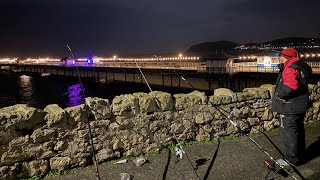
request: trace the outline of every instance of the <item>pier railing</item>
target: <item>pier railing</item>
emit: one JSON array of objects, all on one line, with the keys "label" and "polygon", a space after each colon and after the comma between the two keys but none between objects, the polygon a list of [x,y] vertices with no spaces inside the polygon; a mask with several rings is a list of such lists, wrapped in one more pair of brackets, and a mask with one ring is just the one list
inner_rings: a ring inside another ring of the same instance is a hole
[{"label": "pier railing", "polygon": [[[164,69],[168,70],[169,69],[173,70],[196,71],[199,73],[220,74],[232,74],[242,72],[247,72],[270,73],[279,73],[278,67],[270,67],[248,66],[242,66],[220,67],[208,67],[205,62],[136,62],[138,63],[132,62],[100,62],[92,64],[88,64],[85,62],[76,62],[77,66],[87,68],[97,67],[116,68],[129,68],[133,69],[138,67],[146,69],[155,69],[159,70]],[[42,68],[46,66],[56,66],[57,68],[62,67],[69,67],[71,68],[75,66],[75,64],[67,64],[60,62],[30,63],[26,62],[20,63],[6,63],[0,62],[1,70],[12,70],[17,69],[17,67],[29,66],[33,66],[35,68],[38,66]],[[320,66],[311,66],[314,74],[320,74]]]}]

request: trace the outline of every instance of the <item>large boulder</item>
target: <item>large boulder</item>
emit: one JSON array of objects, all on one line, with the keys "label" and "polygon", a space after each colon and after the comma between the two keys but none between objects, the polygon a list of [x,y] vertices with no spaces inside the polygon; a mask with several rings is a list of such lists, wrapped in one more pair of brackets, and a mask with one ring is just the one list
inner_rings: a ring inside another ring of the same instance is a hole
[{"label": "large boulder", "polygon": [[126,94],[124,95],[116,96],[112,101],[112,113],[113,111],[114,115],[127,116],[132,116],[138,113],[139,113],[139,99],[134,96],[130,94]]},{"label": "large boulder", "polygon": [[212,114],[207,112],[201,112],[203,113],[199,113],[198,116],[197,114],[195,120],[196,124],[201,124],[210,123],[214,118]]},{"label": "large boulder", "polygon": [[0,126],[0,136],[1,138],[0,145],[7,145],[10,141],[19,136],[19,133],[16,131],[14,126],[10,126],[8,127],[4,126]]},{"label": "large boulder", "polygon": [[168,93],[164,92],[157,91],[153,91],[148,94],[153,97],[158,101],[160,105],[162,110],[164,111],[168,111],[173,110],[174,106],[172,95]]},{"label": "large boulder", "polygon": [[269,84],[264,84],[259,87],[262,89],[268,90],[270,97],[272,97],[274,93],[275,89],[275,85]]},{"label": "large boulder", "polygon": [[110,119],[112,114],[112,110],[110,101],[108,99],[104,99],[96,97],[89,97],[85,99],[86,103],[91,111],[91,112],[94,116],[96,120],[99,120]]},{"label": "large boulder", "polygon": [[70,167],[70,163],[71,159],[68,157],[54,157],[50,159],[50,164],[51,170],[56,170],[60,171],[68,169]]},{"label": "large boulder", "polygon": [[31,136],[32,140],[33,138],[34,143],[41,143],[46,142],[52,140],[56,136],[56,132],[54,130],[50,129],[47,129],[39,128],[35,130]]},{"label": "large boulder", "polygon": [[68,116],[67,112],[60,107],[56,104],[49,104],[51,105],[47,105],[44,109],[45,110],[43,111],[47,113],[44,118],[44,120],[47,124],[48,127],[51,127],[55,125],[63,123],[67,123]]},{"label": "large boulder", "polygon": [[214,96],[227,97],[229,98],[223,98],[226,99],[231,99],[231,102],[235,102],[237,101],[237,97],[235,93],[231,90],[226,88],[217,88],[219,89],[215,89],[214,92]]},{"label": "large boulder", "polygon": [[268,99],[270,98],[269,91],[270,90],[259,88],[246,88],[242,91],[244,92],[248,92],[247,93],[253,94],[255,99]]},{"label": "large boulder", "polygon": [[31,129],[42,122],[45,115],[45,111],[44,113],[43,110],[34,108],[33,107],[29,107],[25,104],[17,104],[12,106],[6,107],[0,109],[0,116],[1,124],[5,124],[6,127],[13,125],[16,129]]},{"label": "large boulder", "polygon": [[203,105],[207,103],[207,97],[204,92],[194,91],[188,94],[176,94],[174,95],[176,103],[175,104],[176,109],[178,110],[189,109],[194,107],[194,105]]},{"label": "large boulder", "polygon": [[9,145],[8,151],[4,152],[2,156],[0,165],[13,165],[14,163],[26,161],[31,160],[37,158],[43,159],[47,159],[52,157],[56,155],[56,152],[55,152],[49,149],[52,149],[46,146],[47,145],[39,144],[34,144],[34,143],[31,138],[21,137],[11,141]]},{"label": "large boulder", "polygon": [[84,105],[83,104],[81,105],[65,108],[64,110],[67,112],[68,116],[68,121],[81,122],[85,122],[87,121],[86,116],[86,110]]},{"label": "large boulder", "polygon": [[43,176],[48,173],[49,169],[49,164],[47,160],[32,160],[34,161],[27,162],[23,162],[22,165],[22,172],[23,176],[29,177],[36,176]]},{"label": "large boulder", "polygon": [[[137,98],[138,98],[140,110],[140,113],[151,113],[156,111],[161,108],[159,107],[157,107],[157,103],[155,98],[149,94],[145,93],[133,93],[133,96]],[[159,104],[160,106],[160,103]]]}]

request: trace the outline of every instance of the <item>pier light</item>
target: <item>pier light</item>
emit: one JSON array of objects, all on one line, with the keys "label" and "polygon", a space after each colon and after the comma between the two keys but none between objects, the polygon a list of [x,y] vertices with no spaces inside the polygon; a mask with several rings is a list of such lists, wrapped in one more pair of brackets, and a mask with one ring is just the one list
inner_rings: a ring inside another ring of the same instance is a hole
[{"label": "pier light", "polygon": [[306,54],[307,59],[310,55],[308,54]]},{"label": "pier light", "polygon": [[305,56],[303,55],[302,53],[300,56],[301,58]]},{"label": "pier light", "polygon": [[180,59],[182,56],[181,52],[179,55]]},{"label": "pier light", "polygon": [[312,57],[315,57],[317,55],[313,54],[312,53]]},{"label": "pier light", "polygon": [[316,54],[319,56],[317,57],[320,57],[320,53]]},{"label": "pier light", "polygon": [[240,55],[239,57],[240,61],[242,58]]},{"label": "pier light", "polygon": [[116,56],[115,54],[113,57],[114,59],[118,57]]},{"label": "pier light", "polygon": [[89,64],[93,64],[93,58],[89,57],[91,58],[87,58],[87,63]]}]

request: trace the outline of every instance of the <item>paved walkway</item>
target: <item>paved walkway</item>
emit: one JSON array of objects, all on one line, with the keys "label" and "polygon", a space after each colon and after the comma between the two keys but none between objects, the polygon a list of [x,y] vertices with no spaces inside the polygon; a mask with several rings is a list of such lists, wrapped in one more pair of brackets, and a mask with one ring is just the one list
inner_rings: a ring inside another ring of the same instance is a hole
[{"label": "paved walkway", "polygon": [[[263,161],[269,158],[246,137],[242,137],[234,140],[222,141],[219,146],[216,144],[196,144],[184,148],[187,153],[194,164],[197,159],[209,159],[206,163],[198,167],[197,172],[202,179],[213,180],[215,179],[220,180],[249,180],[264,179],[267,171]],[[115,165],[110,162],[99,164],[100,176],[101,180],[114,180],[121,179],[119,174],[126,172],[133,176],[133,180],[186,180],[197,179],[186,158],[175,164],[176,158],[174,153],[169,153],[169,151],[165,151],[154,157],[146,157],[150,162],[140,167],[136,167],[131,159],[125,164],[119,164]],[[306,132],[307,152],[309,156],[309,162],[297,168],[303,175],[306,179],[315,180],[320,180],[320,122],[306,125]],[[67,175],[44,179],[57,180],[95,180],[96,178],[93,166],[70,171]],[[277,151],[263,135],[254,135],[250,136],[257,141],[267,151],[275,158],[281,157]],[[279,137],[279,133],[277,131],[268,133],[269,138],[283,151],[281,141]],[[285,178],[275,173],[271,172],[269,177],[276,180],[285,179],[293,179],[289,177]],[[297,175],[294,175],[299,179]]]}]

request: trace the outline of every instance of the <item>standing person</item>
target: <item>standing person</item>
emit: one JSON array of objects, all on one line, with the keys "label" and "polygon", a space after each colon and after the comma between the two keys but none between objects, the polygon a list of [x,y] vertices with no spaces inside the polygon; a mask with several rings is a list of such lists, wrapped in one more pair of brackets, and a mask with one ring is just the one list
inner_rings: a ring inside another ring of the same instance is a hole
[{"label": "standing person", "polygon": [[306,112],[309,108],[309,97],[308,86],[306,78],[311,75],[312,71],[311,67],[304,62],[299,60],[298,54],[296,50],[292,48],[287,48],[280,53],[280,57],[279,72],[276,85],[275,92],[272,98],[272,111],[279,113],[280,129],[280,133],[282,141],[285,147],[287,153],[285,159],[294,165],[300,165],[304,163],[305,140],[304,119]]}]

